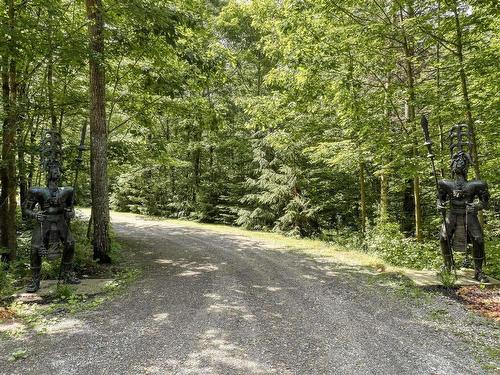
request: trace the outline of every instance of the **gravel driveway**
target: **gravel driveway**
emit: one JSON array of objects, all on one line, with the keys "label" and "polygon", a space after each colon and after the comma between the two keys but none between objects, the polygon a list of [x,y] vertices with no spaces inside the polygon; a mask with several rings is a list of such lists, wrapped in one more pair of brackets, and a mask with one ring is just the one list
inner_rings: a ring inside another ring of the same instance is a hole
[{"label": "gravel driveway", "polygon": [[[131,215],[113,214],[113,226],[124,246],[132,251],[131,260],[144,268],[144,276],[130,287],[125,294],[105,303],[97,309],[69,317],[48,333],[0,343],[0,374],[296,374],[483,374],[483,370],[475,361],[472,349],[426,316],[429,307],[420,307],[411,298],[402,296],[373,281],[374,277],[356,269],[318,261],[293,253],[281,251],[271,244],[241,236],[227,235],[178,223],[145,220]],[[16,347],[28,348],[27,359],[14,362],[4,361]],[[458,314],[465,314],[463,307],[452,301],[442,302]]]}]

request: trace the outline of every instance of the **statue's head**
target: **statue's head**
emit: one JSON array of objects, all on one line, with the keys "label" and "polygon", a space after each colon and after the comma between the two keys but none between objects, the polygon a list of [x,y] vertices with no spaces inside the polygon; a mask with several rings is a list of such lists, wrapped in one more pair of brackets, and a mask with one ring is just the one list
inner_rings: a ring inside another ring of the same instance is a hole
[{"label": "statue's head", "polygon": [[57,186],[62,176],[61,160],[62,156],[62,140],[60,134],[55,131],[50,130],[46,131],[42,139],[41,148],[41,155],[42,167],[47,174],[47,184],[55,185]]},{"label": "statue's head", "polygon": [[460,176],[467,178],[467,175],[469,166],[473,165],[473,161],[471,157],[471,152],[473,148],[472,134],[469,128],[466,124],[460,124],[452,127],[449,132],[450,150],[450,155],[452,160],[451,165],[451,169],[453,177]]},{"label": "statue's head", "polygon": [[60,180],[62,176],[62,171],[59,162],[52,162],[47,165],[47,182],[58,183],[59,183]]},{"label": "statue's head", "polygon": [[472,166],[472,161],[470,157],[467,153],[461,151],[454,155],[453,160],[452,158],[451,168],[453,176],[462,176],[466,178],[468,173],[468,169],[471,164]]}]

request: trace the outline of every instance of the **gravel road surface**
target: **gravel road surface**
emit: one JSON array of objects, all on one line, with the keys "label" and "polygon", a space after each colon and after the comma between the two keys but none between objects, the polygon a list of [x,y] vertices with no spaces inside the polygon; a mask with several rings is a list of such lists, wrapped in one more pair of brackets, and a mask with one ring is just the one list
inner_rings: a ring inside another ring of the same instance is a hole
[{"label": "gravel road surface", "polygon": [[[273,244],[241,236],[224,234],[179,223],[146,220],[131,215],[113,214],[113,226],[119,238],[131,252],[131,261],[144,268],[144,275],[121,295],[93,310],[65,318],[45,334],[0,341],[0,374],[11,374],[308,374],[482,374],[483,370],[475,361],[471,348],[460,339],[425,317],[426,313],[412,299],[400,295],[373,281],[374,277],[352,268],[312,259],[295,253],[281,251]],[[17,348],[25,348],[27,359],[11,362],[5,360]],[[464,308],[451,300],[451,308],[460,311]]]}]

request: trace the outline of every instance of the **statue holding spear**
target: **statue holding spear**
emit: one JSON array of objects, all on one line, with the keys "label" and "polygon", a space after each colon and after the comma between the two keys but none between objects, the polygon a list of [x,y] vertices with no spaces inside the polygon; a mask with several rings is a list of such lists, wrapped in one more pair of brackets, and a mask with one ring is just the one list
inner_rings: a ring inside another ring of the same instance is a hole
[{"label": "statue holding spear", "polygon": [[437,206],[443,217],[443,222],[440,237],[440,241],[445,270],[449,271],[456,268],[453,251],[467,252],[468,243],[472,243],[472,256],[474,261],[475,279],[481,282],[489,282],[483,271],[483,265],[485,257],[484,237],[481,225],[478,218],[478,211],[488,207],[489,199],[488,185],[484,181],[478,180],[467,181],[468,167],[474,164],[470,152],[473,146],[472,139],[467,125],[455,125],[449,132],[452,179],[446,179],[438,180],[435,167],[434,158],[427,120],[424,115],[421,122],[425,138],[425,144],[428,149],[428,156],[431,160],[437,191]]}]

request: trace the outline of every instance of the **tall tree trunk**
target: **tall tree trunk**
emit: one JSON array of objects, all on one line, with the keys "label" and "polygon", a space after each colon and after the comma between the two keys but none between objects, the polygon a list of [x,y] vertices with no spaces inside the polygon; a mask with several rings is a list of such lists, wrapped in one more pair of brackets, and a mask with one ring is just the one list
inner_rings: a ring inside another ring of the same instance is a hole
[{"label": "tall tree trunk", "polygon": [[[445,170],[443,156],[444,155],[445,139],[443,131],[443,127],[441,111],[441,69],[440,65],[441,61],[441,43],[438,41],[436,44],[436,60],[437,64],[436,73],[436,96],[437,100],[436,111],[437,122],[439,131],[439,148],[440,152],[439,156],[441,177],[444,178],[445,176]],[[441,1],[438,1],[437,5],[438,7],[438,13],[437,26],[438,30],[440,29],[441,9]]]},{"label": "tall tree trunk", "polygon": [[[416,114],[415,74],[414,63],[415,53],[413,44],[403,26],[403,47],[405,56],[405,60],[407,79],[407,98],[405,108],[405,114],[406,120],[412,130],[412,134],[416,134],[416,126],[415,122]],[[422,212],[421,205],[420,182],[418,172],[413,177],[413,189],[415,209],[415,236],[417,241],[421,242],[423,238],[422,229]],[[412,157],[415,158],[418,156],[417,149],[418,144],[415,136],[413,136]],[[407,8],[408,18],[415,18],[415,13],[410,2]],[[404,21],[403,10],[401,10],[401,24]]]},{"label": "tall tree trunk", "polygon": [[93,245],[94,259],[98,259],[102,263],[110,263],[109,251],[110,247],[109,230],[109,208],[107,162],[107,130],[105,108],[105,78],[104,55],[104,34],[103,5],[101,0],[86,0],[86,7],[89,24],[88,28],[90,45],[89,67],[90,71],[90,133],[91,143],[90,147],[91,167],[91,188],[93,231]]},{"label": "tall tree trunk", "polygon": [[[387,222],[389,218],[389,182],[389,173],[384,166],[388,164],[388,157],[384,156],[384,165],[380,174],[380,206],[379,219],[381,223]],[[389,72],[387,75],[387,82],[383,85],[385,85],[384,101],[384,117],[385,121],[384,132],[385,134],[389,134],[391,121],[390,116],[390,103],[389,92],[391,81],[391,75]]]},{"label": "tall tree trunk", "polygon": [[366,194],[365,171],[365,164],[363,161],[359,163],[359,174],[360,196],[360,218],[361,230],[363,234],[366,232],[367,210],[366,209]]},{"label": "tall tree trunk", "polygon": [[414,222],[415,214],[415,208],[414,191],[413,193],[414,185],[413,180],[409,179],[405,181],[405,189],[403,193],[403,208],[402,221],[401,219],[402,225],[402,231],[408,235],[413,233],[415,227]]},{"label": "tall tree trunk", "polygon": [[57,119],[54,101],[53,74],[53,55],[52,32],[52,19],[50,16],[49,23],[49,34],[48,32],[49,45],[47,71],[47,88],[48,100],[50,117],[51,131],[57,131]]},{"label": "tall tree trunk", "polygon": [[[25,154],[27,134],[25,130],[26,123],[22,120],[19,120],[17,128],[17,140],[18,162],[18,175],[20,203],[22,207],[26,199],[28,187],[27,184],[26,169]],[[22,87],[19,88],[19,96],[18,101],[21,107],[26,103],[26,84],[22,84]]]},{"label": "tall tree trunk", "polygon": [[[34,173],[35,169],[35,153],[31,151],[30,154],[29,160],[29,164],[27,176],[27,183],[29,189],[33,186]],[[38,130],[38,126],[37,124],[36,128],[31,127],[30,132],[30,150],[33,150],[35,146],[37,130]]]},{"label": "tall tree trunk", "polygon": [[389,202],[388,191],[388,185],[389,187],[388,180],[388,174],[386,171],[382,171],[380,175],[380,214],[379,212],[380,218],[380,222],[387,222],[389,218],[388,211]]},{"label": "tall tree trunk", "polygon": [[0,196],[0,215],[1,246],[8,249],[8,261],[16,260],[17,251],[16,214],[17,203],[16,196],[17,190],[16,167],[16,151],[15,147],[16,143],[17,113],[17,87],[15,49],[15,29],[16,25],[14,0],[6,0],[7,10],[7,21],[9,39],[7,46],[7,53],[3,56],[2,63],[2,95],[5,117],[3,123],[2,146],[2,165],[0,171],[0,180],[2,188]]},{"label": "tall tree trunk", "polygon": [[477,140],[475,127],[472,114],[472,108],[468,89],[467,76],[465,70],[463,48],[463,34],[459,14],[457,2],[455,0],[453,10],[456,29],[456,52],[459,62],[459,70],[462,93],[465,109],[467,121],[472,137],[473,144],[472,155],[474,162],[473,168],[476,179],[480,179],[480,168],[477,147]]}]

